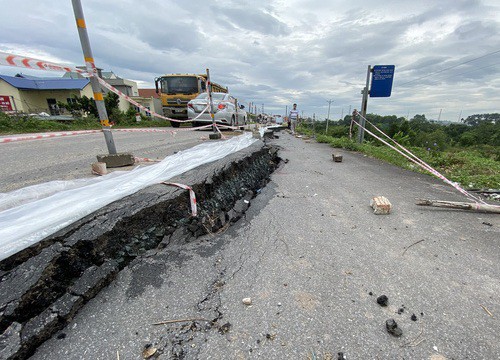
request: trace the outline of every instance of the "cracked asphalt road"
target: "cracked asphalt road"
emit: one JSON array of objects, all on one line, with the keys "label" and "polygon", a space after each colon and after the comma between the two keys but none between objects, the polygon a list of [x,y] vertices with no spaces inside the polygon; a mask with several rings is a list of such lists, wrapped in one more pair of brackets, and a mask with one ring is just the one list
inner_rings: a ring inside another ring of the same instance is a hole
[{"label": "cracked asphalt road", "polygon": [[[141,359],[144,346],[155,348],[158,359],[308,359],[337,359],[340,352],[348,359],[499,359],[500,274],[499,215],[416,207],[414,198],[433,198],[445,200],[463,200],[450,188],[428,176],[406,171],[356,153],[343,152],[343,163],[335,163],[330,159],[333,149],[323,144],[309,143],[282,133],[275,143],[281,146],[280,156],[289,160],[272,175],[271,181],[252,202],[245,216],[223,233],[172,243],[165,249],[136,260],[121,272],[116,281],[87,304],[67,327],[39,348],[32,359],[117,359]],[[391,215],[373,215],[368,202],[376,195],[386,196],[395,207]],[[385,321],[394,318],[404,332],[401,338],[392,337],[385,329]],[[381,308],[375,299],[384,293],[389,299],[389,305]],[[160,321],[197,319],[154,326]],[[245,297],[253,298],[251,307],[241,303]]]},{"label": "cracked asphalt road", "polygon": [[[0,175],[0,192],[7,192],[32,185],[53,180],[68,180],[93,177],[91,173],[91,164],[96,161],[96,155],[108,153],[102,132],[72,136],[6,143],[0,144],[0,148],[2,152],[2,171]],[[192,147],[203,142],[202,138],[208,138],[208,131],[180,131],[174,136],[168,133],[128,132],[114,131],[113,136],[118,152],[131,152],[134,156],[155,159],[161,159],[178,151]],[[132,166],[109,170],[130,170]],[[152,163],[140,163],[141,166],[146,166]],[[167,131],[172,128],[162,128],[161,131]]]}]

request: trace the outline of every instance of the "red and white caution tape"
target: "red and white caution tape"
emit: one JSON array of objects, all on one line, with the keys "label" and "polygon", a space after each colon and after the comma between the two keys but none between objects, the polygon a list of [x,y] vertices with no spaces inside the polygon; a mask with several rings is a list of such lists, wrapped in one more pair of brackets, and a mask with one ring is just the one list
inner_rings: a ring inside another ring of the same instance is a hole
[{"label": "red and white caution tape", "polygon": [[191,212],[193,217],[197,217],[197,205],[195,193],[190,186],[182,184],[177,183],[163,182],[162,181],[163,184],[171,186],[175,186],[189,191],[191,208]]},{"label": "red and white caution tape", "polygon": [[136,129],[130,128],[128,129],[113,129],[113,131],[118,132],[137,132],[156,133],[166,133],[170,132],[170,130],[158,129],[154,129],[138,128]]},{"label": "red and white caution tape", "polygon": [[134,157],[134,162],[161,162],[162,160],[157,159],[153,159],[140,157]]},{"label": "red and white caution tape", "polygon": [[[95,72],[90,72],[74,67],[61,65],[54,63],[29,57],[12,54],[0,51],[0,65],[11,66],[32,69],[52,71],[57,71],[76,72],[88,77],[93,76]],[[155,117],[169,121],[182,123],[185,122],[190,122],[197,119],[208,110],[208,106],[198,115],[194,119],[184,120],[173,119],[166,117],[148,109],[114,87],[110,85],[102,79],[98,77],[99,82],[102,86],[124,98],[126,100],[135,106],[146,112],[150,113]]]},{"label": "red and white caution tape", "polygon": [[238,126],[234,126],[219,124],[217,124],[218,127],[228,129],[235,130],[239,130],[240,127]]},{"label": "red and white caution tape", "polygon": [[461,187],[456,183],[451,181],[439,172],[433,168],[428,164],[419,158],[406,148],[398,143],[383,132],[361,115],[358,113],[359,115],[373,126],[381,133],[388,138],[400,148],[399,149],[390,144],[358,123],[353,116],[352,122],[356,124],[367,132],[375,138],[399,153],[409,160],[413,162],[425,170],[429,171],[429,172],[442,180],[453,187],[461,193],[470,199],[477,203],[485,203],[483,200],[471,194]]},{"label": "red and white caution tape", "polygon": [[80,131],[65,132],[47,133],[30,135],[7,137],[0,138],[0,143],[7,143],[20,141],[35,140],[57,137],[71,136],[101,132],[103,130],[84,130]]},{"label": "red and white caution tape", "polygon": [[208,110],[208,104],[202,112],[193,119],[183,120],[174,119],[166,117],[155,112],[147,108],[141,104],[137,102],[130,97],[111,85],[101,78],[98,78],[99,83],[104,87],[122,97],[130,103],[144,111],[149,113],[153,116],[167,121],[183,123],[186,122],[191,122],[196,120]]},{"label": "red and white caution tape", "polygon": [[55,63],[33,58],[17,55],[12,54],[0,51],[0,65],[19,67],[31,69],[43,70],[50,71],[57,71],[76,72],[86,76],[90,75],[86,71],[74,67],[61,65]]}]

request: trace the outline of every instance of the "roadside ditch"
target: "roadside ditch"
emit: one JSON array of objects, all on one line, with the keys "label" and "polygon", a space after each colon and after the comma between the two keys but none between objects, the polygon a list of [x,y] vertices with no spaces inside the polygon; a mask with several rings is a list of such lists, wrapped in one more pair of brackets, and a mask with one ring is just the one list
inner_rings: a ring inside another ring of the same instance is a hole
[{"label": "roadside ditch", "polygon": [[32,355],[38,346],[68,324],[79,310],[102,289],[110,284],[119,272],[133,260],[166,247],[175,242],[179,231],[187,232],[194,237],[219,231],[241,218],[248,208],[250,201],[269,181],[270,174],[276,169],[280,161],[276,147],[266,145],[260,141],[249,147],[218,161],[200,167],[168,181],[186,184],[192,187],[195,192],[198,205],[198,216],[192,218],[188,191],[161,184],[155,185],[108,205],[38,243],[0,262],[0,346],[0,359],[24,359]]}]

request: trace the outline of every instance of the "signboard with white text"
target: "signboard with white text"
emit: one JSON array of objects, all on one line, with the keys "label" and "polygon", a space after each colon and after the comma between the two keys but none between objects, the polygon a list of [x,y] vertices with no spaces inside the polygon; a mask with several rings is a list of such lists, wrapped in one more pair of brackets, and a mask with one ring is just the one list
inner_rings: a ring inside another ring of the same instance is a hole
[{"label": "signboard with white text", "polygon": [[6,96],[0,95],[0,110],[4,112],[11,111],[13,111],[13,108],[11,102],[10,96]]},{"label": "signboard with white text", "polygon": [[394,65],[374,65],[372,72],[372,80],[369,95],[371,97],[390,97],[392,89],[393,80],[395,67]]}]

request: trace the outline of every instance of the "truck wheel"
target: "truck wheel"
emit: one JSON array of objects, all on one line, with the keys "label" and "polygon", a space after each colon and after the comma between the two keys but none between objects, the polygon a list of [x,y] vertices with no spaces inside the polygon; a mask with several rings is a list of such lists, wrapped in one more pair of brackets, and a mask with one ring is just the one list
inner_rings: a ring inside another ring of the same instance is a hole
[{"label": "truck wheel", "polygon": [[180,122],[175,122],[171,121],[170,123],[173,128],[179,128],[180,126]]}]

